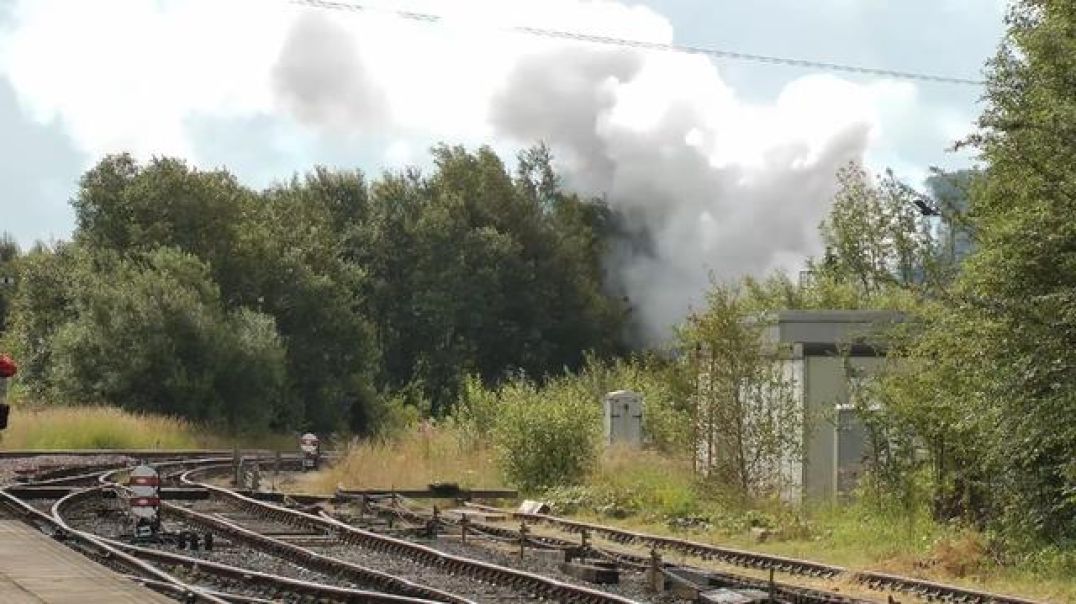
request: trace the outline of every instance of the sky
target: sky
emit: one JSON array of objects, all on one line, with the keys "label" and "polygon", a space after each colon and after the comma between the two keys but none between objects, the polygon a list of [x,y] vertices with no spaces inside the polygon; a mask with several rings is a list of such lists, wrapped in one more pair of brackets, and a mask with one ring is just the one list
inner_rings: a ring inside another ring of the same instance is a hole
[{"label": "sky", "polygon": [[367,7],[435,13],[444,17],[438,25],[401,19],[390,11],[336,11],[271,0],[0,0],[0,232],[11,232],[22,245],[69,237],[75,222],[69,204],[80,174],[106,154],[127,151],[144,160],[156,155],[177,155],[200,167],[227,167],[252,186],[262,187],[318,164],[371,171],[428,165],[427,148],[439,141],[471,145],[489,144],[506,158],[539,139],[550,144],[569,187],[605,198],[653,236],[656,245],[646,256],[624,249],[611,254],[610,267],[644,308],[644,317],[658,331],[696,303],[710,277],[794,269],[819,247],[815,228],[833,191],[833,173],[847,161],[860,161],[875,171],[889,167],[918,187],[930,166],[962,168],[974,159],[945,149],[969,131],[981,108],[979,87],[929,83],[552,40],[508,32],[510,26],[531,26],[632,39],[976,79],[1002,37],[1004,3],[994,0],[368,0]]}]

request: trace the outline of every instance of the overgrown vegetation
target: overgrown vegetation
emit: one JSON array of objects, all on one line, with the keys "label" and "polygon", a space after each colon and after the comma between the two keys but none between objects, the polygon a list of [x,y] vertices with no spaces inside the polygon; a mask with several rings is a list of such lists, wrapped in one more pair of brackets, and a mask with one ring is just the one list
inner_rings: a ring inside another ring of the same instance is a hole
[{"label": "overgrown vegetation", "polygon": [[34,406],[18,405],[12,410],[8,427],[0,437],[0,447],[7,449],[91,449],[95,448],[140,449],[187,449],[205,446],[207,435],[196,426],[184,420],[173,417],[136,414],[105,406],[81,407]]},{"label": "overgrown vegetation", "polygon": [[112,406],[96,405],[63,406],[52,404],[35,404],[24,402],[12,407],[7,429],[0,433],[0,449],[8,450],[21,449],[191,449],[195,448],[230,449],[235,446],[245,449],[293,450],[298,434],[249,433],[238,435],[214,431],[211,427],[174,416],[137,412],[129,412]]},{"label": "overgrown vegetation", "polygon": [[371,183],[359,172],[316,171],[260,192],[242,186],[227,170],[198,171],[175,159],[161,158],[141,166],[127,155],[109,156],[84,175],[73,203],[78,222],[73,242],[37,247],[21,257],[10,240],[0,241],[0,270],[17,274],[18,287],[0,292],[5,347],[21,360],[22,370],[16,384],[21,396],[71,403],[106,400],[132,410],[166,412],[240,431],[295,428],[370,433],[398,418],[382,401],[395,396],[425,414],[448,414],[466,374],[476,375],[487,385],[499,384],[513,370],[537,377],[580,366],[587,350],[605,357],[622,349],[623,304],[603,289],[601,261],[612,226],[606,205],[562,191],[543,147],[521,153],[514,178],[488,148],[473,152],[442,146],[433,150],[436,168],[431,174],[390,173]]},{"label": "overgrown vegetation", "polygon": [[[108,157],[85,175],[74,203],[79,223],[74,241],[19,254],[11,240],[0,240],[0,273],[18,274],[18,288],[0,291],[4,343],[21,359],[18,394],[75,403],[105,399],[131,411],[158,411],[237,431],[307,428],[378,435],[353,444],[345,462],[322,476],[323,486],[418,486],[439,480],[489,487],[505,482],[549,497],[562,512],[592,515],[802,556],[975,581],[998,575],[1047,598],[1076,598],[1069,578],[1076,575],[1076,388],[1072,349],[1076,337],[1076,118],[1076,8],[1058,0],[1025,0],[1012,6],[1007,39],[988,69],[987,109],[968,141],[983,157],[980,169],[932,176],[929,200],[887,173],[877,178],[854,164],[841,171],[831,213],[819,228],[825,252],[809,262],[802,283],[781,274],[715,284],[707,301],[679,330],[673,350],[628,352],[621,338],[629,316],[601,267],[618,218],[606,205],[563,191],[544,147],[524,152],[513,176],[491,151],[437,147],[432,173],[389,173],[370,183],[361,173],[321,170],[261,192],[242,187],[227,171],[197,171],[172,158],[139,165],[126,156]],[[770,312],[791,309],[881,309],[902,311],[908,320],[887,335],[888,363],[872,380],[848,373],[852,401],[868,432],[868,470],[852,505],[796,510],[779,503],[776,461],[801,455],[804,414],[789,395],[789,377],[774,368],[781,351],[760,350],[759,339]],[[602,451],[599,400],[605,392],[624,388],[643,393],[646,451]],[[46,435],[18,437],[10,430],[4,444],[48,442]],[[87,442],[114,443],[111,431],[86,430]],[[700,444],[707,450],[705,478],[693,470]],[[181,439],[187,424],[160,429]],[[36,420],[16,414],[12,429]]]},{"label": "overgrown vegetation", "polygon": [[493,451],[489,446],[470,446],[457,429],[421,423],[395,434],[391,439],[369,439],[355,440],[348,445],[343,459],[303,482],[304,489],[313,492],[333,493],[338,487],[358,489],[364,488],[377,489],[422,489],[433,483],[455,483],[464,488],[495,488],[505,485]]}]

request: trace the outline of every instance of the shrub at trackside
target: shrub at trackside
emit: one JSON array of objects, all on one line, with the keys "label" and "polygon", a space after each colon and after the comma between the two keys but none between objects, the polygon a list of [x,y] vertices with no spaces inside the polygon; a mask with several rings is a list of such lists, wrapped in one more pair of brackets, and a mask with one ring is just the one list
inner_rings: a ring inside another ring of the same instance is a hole
[{"label": "shrub at trackside", "polygon": [[551,486],[576,483],[584,480],[597,462],[601,426],[600,407],[589,392],[571,380],[562,378],[553,381],[540,391],[530,382],[519,379],[507,383],[499,392],[499,410],[492,433],[499,464],[507,479],[525,491],[532,491]]}]

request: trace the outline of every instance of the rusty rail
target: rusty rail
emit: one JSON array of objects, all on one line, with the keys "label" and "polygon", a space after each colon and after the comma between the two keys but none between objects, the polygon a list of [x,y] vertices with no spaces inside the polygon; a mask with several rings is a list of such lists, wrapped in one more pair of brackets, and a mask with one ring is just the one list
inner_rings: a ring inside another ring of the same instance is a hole
[{"label": "rusty rail", "polygon": [[192,524],[227,535],[234,541],[246,543],[276,556],[287,559],[312,570],[345,577],[357,583],[372,585],[387,592],[456,604],[473,604],[468,600],[446,592],[420,585],[393,575],[319,554],[306,548],[255,532],[218,517],[162,502],[162,508]]},{"label": "rusty rail", "polygon": [[[189,575],[208,577],[231,588],[248,589],[254,586],[271,589],[275,595],[286,595],[332,601],[357,602],[367,602],[373,604],[433,604],[440,601],[334,586],[284,577],[154,549],[137,546],[93,535],[94,540],[153,569],[165,577],[169,576],[146,562],[161,566],[183,570]],[[63,518],[68,508],[83,504],[88,499],[100,496],[107,486],[98,486],[74,492],[54,503],[52,509],[53,520],[69,532],[87,534],[69,527]],[[230,596],[222,595],[222,603]],[[207,590],[200,590],[204,595]]]},{"label": "rusty rail", "polygon": [[251,513],[303,528],[334,533],[340,540],[372,550],[409,558],[419,563],[525,592],[537,597],[587,604],[629,604],[632,600],[597,590],[561,582],[550,578],[493,564],[451,555],[422,545],[356,528],[323,514],[317,516],[258,501],[230,490],[204,483],[195,482],[190,475],[212,469],[202,468],[185,473],[181,479],[184,483],[205,488],[225,499],[229,499],[238,507]]},{"label": "rusty rail", "polygon": [[[757,578],[725,572],[697,569],[664,562],[661,567],[666,574],[679,573],[696,578],[695,591],[714,588],[704,586],[708,584],[738,589],[772,590],[784,602],[795,604],[861,604],[865,601],[835,593],[776,581],[772,582]],[[525,537],[528,543],[542,547],[566,550],[573,549],[583,549],[625,567],[641,570],[652,568],[652,558],[648,555],[641,555],[603,549],[591,543],[585,545],[553,537],[535,535],[529,532]],[[470,519],[467,523],[468,531],[517,542],[521,537],[521,531],[484,523]],[[432,515],[415,511],[397,504],[391,507],[378,503],[369,503],[373,509],[401,513],[403,517],[419,522],[431,520]],[[450,520],[443,515],[438,515],[438,522],[456,527],[460,527],[460,522]]]},{"label": "rusty rail", "polygon": [[618,543],[643,545],[720,561],[733,565],[827,578],[844,577],[873,589],[909,593],[926,599],[959,602],[963,604],[1042,604],[1033,600],[872,571],[861,571],[833,565],[700,543],[688,540],[643,533],[543,514],[532,514],[470,503],[466,503],[468,507],[509,515],[514,518],[552,525],[569,532],[587,531]]},{"label": "rusty rail", "polygon": [[0,488],[0,505],[11,511],[17,518],[43,531],[48,530],[54,536],[85,555],[100,560],[108,566],[121,567],[154,581],[171,585],[168,592],[180,594],[189,601],[216,604],[227,604],[225,600],[182,581],[90,534],[72,529],[61,520],[49,516],[33,508]]}]

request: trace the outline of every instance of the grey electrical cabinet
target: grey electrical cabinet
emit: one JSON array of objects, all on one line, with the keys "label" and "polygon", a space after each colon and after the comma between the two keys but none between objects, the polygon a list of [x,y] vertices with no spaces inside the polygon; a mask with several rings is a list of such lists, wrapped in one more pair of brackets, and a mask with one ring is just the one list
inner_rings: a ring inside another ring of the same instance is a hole
[{"label": "grey electrical cabinet", "polygon": [[603,403],[604,432],[607,445],[620,443],[639,448],[642,444],[642,419],[643,415],[642,396],[637,393],[625,390],[606,393]]}]

